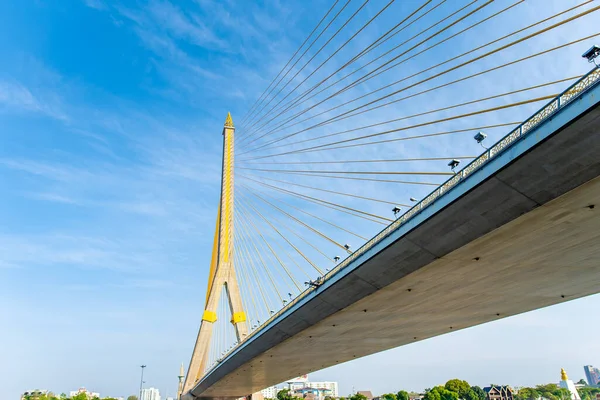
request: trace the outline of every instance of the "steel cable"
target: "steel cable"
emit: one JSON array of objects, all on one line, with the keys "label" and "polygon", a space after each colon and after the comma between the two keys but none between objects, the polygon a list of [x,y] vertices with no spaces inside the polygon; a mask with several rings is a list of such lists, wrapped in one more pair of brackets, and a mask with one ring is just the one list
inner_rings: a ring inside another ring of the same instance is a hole
[{"label": "steel cable", "polygon": [[302,257],[320,274],[323,272],[301,251],[290,241],[261,213],[250,203],[248,203],[248,206],[268,224],[279,236],[283,238],[285,242],[289,245]]},{"label": "steel cable", "polygon": [[[333,122],[337,122],[347,115],[382,100],[436,78],[484,58],[560,26],[600,9],[600,6],[597,6],[526,36],[478,56],[460,64],[393,92],[335,116],[310,127],[294,133],[292,135],[326,125]],[[535,54],[495,67],[437,87],[435,89],[448,86],[453,83],[462,81],[520,62],[539,56],[599,35],[594,34]],[[555,17],[555,16],[545,19],[506,36],[455,57],[444,62],[385,86],[388,87],[413,77],[477,50],[507,37],[511,36],[520,31],[524,30]],[[345,117],[347,118],[361,114],[385,106],[392,104],[398,101],[394,101]],[[339,107],[350,103],[366,96],[364,95],[326,111],[328,112]],[[429,93],[433,89],[429,89],[418,94]],[[556,14],[559,15],[564,13],[569,10]],[[373,91],[366,95],[369,95],[377,91]],[[316,115],[324,114],[324,112]],[[255,149],[250,149],[248,152]]]},{"label": "steel cable", "polygon": [[[427,41],[449,29],[453,26],[477,12],[481,10],[485,7],[492,3],[495,0],[488,0],[488,1],[474,10],[459,18],[445,27],[410,48],[399,55],[394,57],[393,58],[357,80],[352,85],[364,79],[372,74],[378,70],[384,67],[398,58],[407,53],[411,51],[422,44],[426,43]],[[295,118],[322,103],[320,102],[308,109],[304,110],[293,117],[295,120]],[[337,95],[343,91],[341,91],[335,94]],[[247,144],[251,144],[254,140],[253,141]]]},{"label": "steel cable", "polygon": [[[278,202],[306,215],[310,216],[318,220],[327,224],[361,239],[367,241],[368,239],[358,234],[344,228],[327,220],[323,219],[298,207],[292,205],[280,199],[274,197],[254,187],[253,190],[269,198],[273,201]],[[270,181],[276,181],[276,180],[265,178],[261,178]]]},{"label": "steel cable", "polygon": [[[317,51],[296,73],[293,77],[289,79],[279,91],[259,110],[255,114],[249,121],[248,124],[253,123],[260,114],[282,91],[288,85],[294,80],[297,76],[337,35],[356,15],[370,0],[365,0],[362,6],[334,33],[325,44],[320,47]],[[351,0],[348,0],[346,3],[327,26],[326,30],[331,24],[340,14],[347,6]],[[251,129],[254,125],[250,125]],[[295,65],[290,69],[290,72]],[[316,40],[318,40],[319,36]]]},{"label": "steel cable", "polygon": [[[550,99],[554,98],[557,95],[555,94],[517,102],[509,104],[458,115],[408,126],[371,134],[361,136],[354,138],[337,141],[296,150],[259,157],[254,158],[259,159],[298,153],[304,153],[314,151],[319,151],[336,148],[338,149],[342,147],[329,147],[336,145],[384,135],[436,124],[442,122],[446,122],[459,119],[506,109]],[[364,143],[360,145],[368,145],[368,143]]]},{"label": "steel cable", "polygon": [[[348,39],[330,55],[305,78],[281,99],[279,101],[275,106],[275,107],[282,102],[289,96],[293,93],[303,84],[309,79],[346,46],[351,41],[367,27],[389,7],[395,0],[390,0],[381,10]],[[366,0],[360,8],[356,11],[355,16],[366,4],[371,0]],[[299,72],[291,79],[293,80],[299,73]],[[252,129],[253,125],[248,128],[248,130]],[[351,18],[351,20],[354,16],[354,14]]]},{"label": "steel cable", "polygon": [[[347,75],[311,96],[304,101],[300,101],[333,76],[351,64],[351,62],[346,63],[336,71],[294,99],[277,109],[273,108],[272,112],[277,114],[262,125],[258,130],[260,130],[267,126],[270,122],[282,115],[292,108],[312,98],[350,76],[367,67],[396,49],[400,47],[455,15],[478,1],[474,0],[453,13],[445,17],[427,28],[423,30],[379,56]],[[280,123],[281,125],[276,126],[265,134],[257,138],[257,140],[267,135],[283,129],[280,127],[291,121],[287,120]],[[443,1],[414,20],[402,29],[411,25],[444,3]],[[320,102],[305,111],[307,112],[323,102]]]},{"label": "steel cable", "polygon": [[[324,139],[324,138],[336,136],[346,133],[391,123],[435,113],[452,109],[495,99],[502,97],[524,92],[580,78],[582,75],[565,78],[546,83],[536,85],[495,95],[456,104],[410,115],[378,123],[372,124],[366,126],[320,136],[318,137],[301,140],[276,146],[270,146],[266,144],[260,147],[256,148],[256,150],[263,149],[272,149],[290,146],[297,144]],[[435,90],[440,87],[435,87],[422,92],[419,92],[401,99],[397,99],[396,102],[410,98],[425,93]],[[279,141],[283,140],[292,136],[282,137]],[[453,82],[444,85],[455,83]],[[276,142],[274,140],[271,144]]]},{"label": "steel cable", "polygon": [[[245,121],[257,104],[267,92],[266,96],[268,96],[271,92],[267,93],[273,84],[281,74],[288,66],[302,48],[314,33],[327,17],[335,7],[340,0],[336,0],[327,12],[303,42],[281,70],[259,97],[253,104],[243,117],[241,121],[240,127],[244,125]],[[312,43],[307,50],[308,51],[312,45]]]},{"label": "steel cable", "polygon": [[[443,0],[437,5],[398,31],[390,35],[390,33],[404,23],[433,0],[428,0],[418,8],[381,36],[376,40],[340,67],[334,72],[315,85],[311,88],[304,92],[303,92],[301,96],[305,96],[319,86],[336,74],[362,57],[378,47],[423,17],[448,0]],[[273,111],[277,112],[278,111],[277,107],[282,103],[283,99],[270,109],[269,112]],[[243,139],[246,140],[256,132],[254,130]],[[287,102],[283,107],[287,106]],[[262,129],[261,125],[258,129]]]}]

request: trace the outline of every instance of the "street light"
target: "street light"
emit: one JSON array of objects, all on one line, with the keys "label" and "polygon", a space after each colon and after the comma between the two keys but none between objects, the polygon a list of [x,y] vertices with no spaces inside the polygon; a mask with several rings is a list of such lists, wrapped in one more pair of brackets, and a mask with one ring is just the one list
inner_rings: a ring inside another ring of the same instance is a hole
[{"label": "street light", "polygon": [[487,138],[487,136],[484,132],[480,131],[472,138],[481,146],[481,147],[487,150],[488,149],[487,147],[483,145],[483,141]]},{"label": "street light", "polygon": [[479,131],[474,137],[474,140],[479,144],[480,144],[486,139],[487,135],[483,132]]},{"label": "street light", "polygon": [[587,59],[588,61],[589,62],[594,63],[597,67],[596,59],[600,54],[600,48],[596,45],[594,45],[588,50],[584,53],[583,52],[582,57]]},{"label": "street light", "polygon": [[142,400],[142,394],[143,386],[144,380],[143,382],[144,368],[147,366],[145,365],[141,365],[141,371],[140,388],[140,400]]},{"label": "street light", "polygon": [[460,163],[460,161],[456,159],[452,159],[448,164],[448,165],[451,169],[453,173],[455,169]]}]

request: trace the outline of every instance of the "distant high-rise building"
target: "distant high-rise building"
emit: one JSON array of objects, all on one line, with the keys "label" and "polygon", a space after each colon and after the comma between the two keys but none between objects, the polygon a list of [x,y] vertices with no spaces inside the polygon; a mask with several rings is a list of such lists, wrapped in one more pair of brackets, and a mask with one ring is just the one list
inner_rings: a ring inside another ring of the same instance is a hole
[{"label": "distant high-rise building", "polygon": [[261,392],[263,396],[263,398],[268,399],[275,399],[277,396],[278,389],[277,386],[272,386],[262,390]]},{"label": "distant high-rise building", "polygon": [[154,388],[148,388],[142,390],[141,399],[139,400],[161,400],[161,397],[158,389]]},{"label": "distant high-rise building", "polygon": [[591,365],[587,365],[583,367],[585,372],[587,383],[588,381],[588,385],[593,386],[598,386],[600,382],[600,369],[596,368]]}]

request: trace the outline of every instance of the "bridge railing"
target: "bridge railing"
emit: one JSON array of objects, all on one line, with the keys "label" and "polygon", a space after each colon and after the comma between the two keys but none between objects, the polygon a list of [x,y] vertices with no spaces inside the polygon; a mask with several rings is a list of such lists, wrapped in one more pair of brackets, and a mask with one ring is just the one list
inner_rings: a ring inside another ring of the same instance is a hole
[{"label": "bridge railing", "polygon": [[[520,139],[527,135],[527,133],[556,113],[584,92],[600,82],[600,67],[596,67],[548,103],[537,112],[501,139],[457,173],[439,186],[423,199],[351,254],[323,276],[323,283],[373,247],[378,243],[427,207],[460,182],[511,146]],[[242,342],[246,341],[258,333],[266,326],[300,301],[316,288],[310,286],[248,335]],[[238,348],[239,343],[220,359],[224,360]],[[207,375],[221,363],[217,363],[205,373]]]}]

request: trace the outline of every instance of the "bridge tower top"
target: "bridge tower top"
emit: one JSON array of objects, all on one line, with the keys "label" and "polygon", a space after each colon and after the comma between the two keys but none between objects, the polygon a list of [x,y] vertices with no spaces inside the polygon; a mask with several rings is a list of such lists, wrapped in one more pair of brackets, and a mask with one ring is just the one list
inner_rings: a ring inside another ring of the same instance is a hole
[{"label": "bridge tower top", "polygon": [[232,118],[230,112],[228,112],[227,115],[224,126],[224,130],[225,132],[225,128],[231,128],[235,129]]}]

